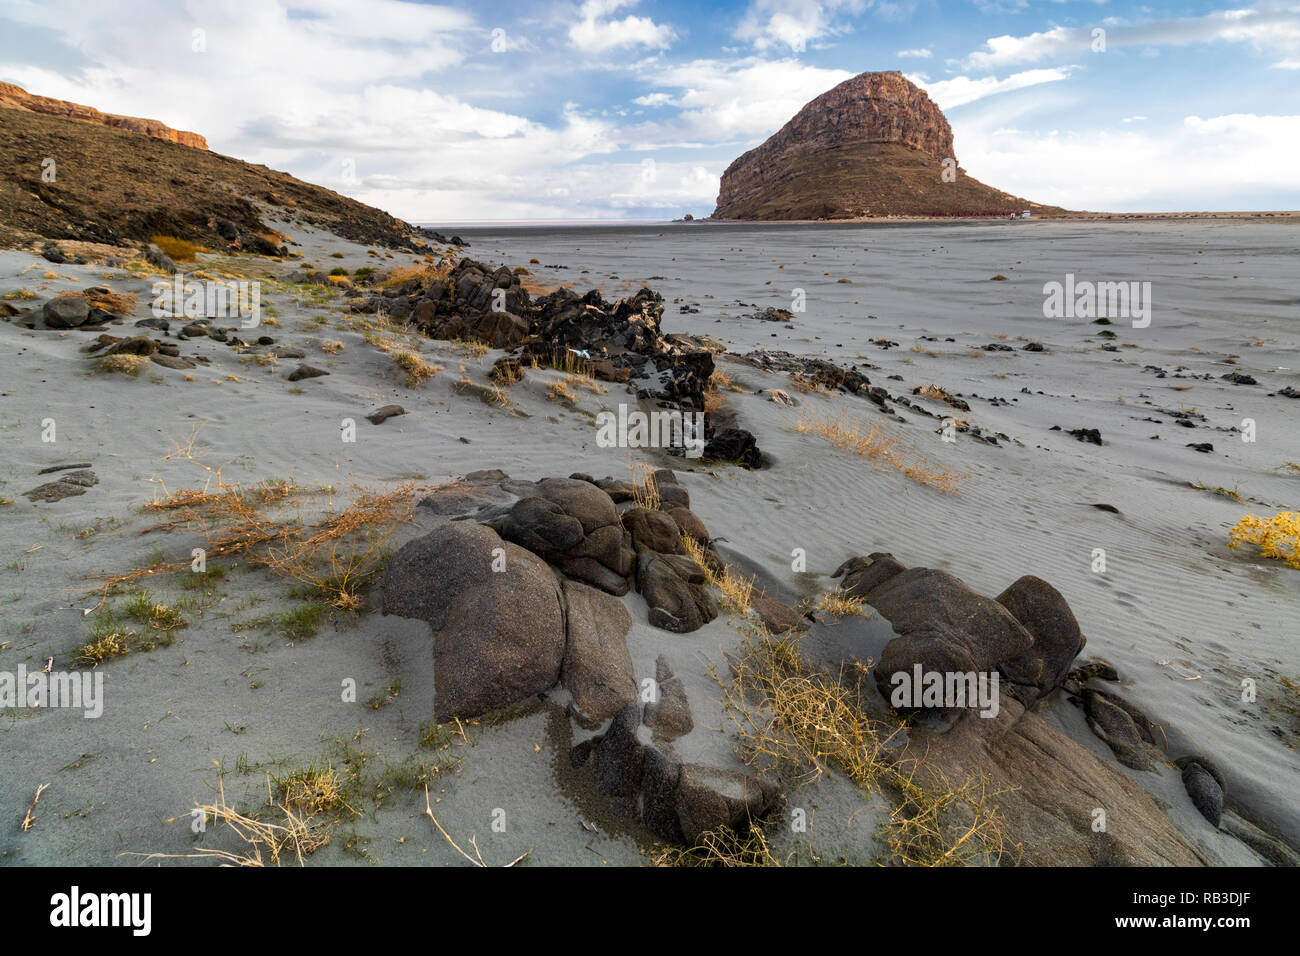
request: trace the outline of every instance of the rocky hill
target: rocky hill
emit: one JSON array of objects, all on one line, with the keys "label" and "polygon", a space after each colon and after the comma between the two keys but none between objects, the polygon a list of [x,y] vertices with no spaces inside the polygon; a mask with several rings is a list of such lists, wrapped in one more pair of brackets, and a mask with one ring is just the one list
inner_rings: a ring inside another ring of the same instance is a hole
[{"label": "rocky hill", "polygon": [[956,163],[952,131],[944,115],[925,92],[896,72],[866,72],[846,81],[808,103],[784,127],[758,147],[737,158],[724,173],[714,218],[759,220],[840,219],[866,216],[956,214],[1021,211],[1062,212],[992,188],[967,176]]},{"label": "rocky hill", "polygon": [[[149,120],[127,120],[68,103],[63,105],[88,112],[83,116],[11,105],[7,86],[0,97],[0,246],[28,245],[36,240],[74,240],[121,245],[147,241],[157,234],[181,237],[217,250],[238,250],[276,254],[279,248],[274,222],[297,221],[320,227],[359,243],[411,249],[414,227],[373,207],[281,172],[208,151],[202,136],[175,131]],[[90,113],[104,118],[104,123],[90,119]]]},{"label": "rocky hill", "polygon": [[32,94],[13,84],[0,82],[0,107],[21,110],[66,118],[115,128],[190,147],[207,150],[208,146],[204,137],[192,132],[178,131],[156,120],[104,113],[89,106]]}]

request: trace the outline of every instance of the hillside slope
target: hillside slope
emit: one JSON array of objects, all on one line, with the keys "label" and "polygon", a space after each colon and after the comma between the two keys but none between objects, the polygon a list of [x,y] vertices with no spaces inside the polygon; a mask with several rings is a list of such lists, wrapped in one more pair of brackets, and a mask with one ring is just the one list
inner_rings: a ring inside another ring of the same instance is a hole
[{"label": "hillside slope", "polygon": [[[412,249],[413,226],[373,207],[269,168],[123,129],[16,109],[0,108],[0,245],[13,246],[41,238],[81,240],[118,245],[149,240],[155,234],[179,236],[215,248],[275,254],[280,246],[267,220],[300,220],[360,243]],[[47,159],[53,159],[53,182],[46,181]]]}]

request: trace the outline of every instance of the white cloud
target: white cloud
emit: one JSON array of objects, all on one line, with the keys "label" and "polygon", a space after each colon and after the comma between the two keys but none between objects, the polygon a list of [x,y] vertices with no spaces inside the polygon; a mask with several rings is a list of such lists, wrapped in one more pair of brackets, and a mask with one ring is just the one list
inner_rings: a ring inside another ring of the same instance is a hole
[{"label": "white cloud", "polygon": [[897,51],[896,55],[900,58],[919,58],[928,59],[933,56],[932,51],[927,48],[919,48],[915,49],[906,49]]},{"label": "white cloud", "polygon": [[673,98],[670,94],[662,92],[658,92],[634,98],[633,103],[638,105],[650,107],[657,107],[675,104]]},{"label": "white cloud", "polygon": [[873,5],[874,0],[753,0],[734,32],[735,38],[751,43],[757,50],[786,49],[792,52],[804,52],[809,43],[845,32],[847,26],[837,18],[842,14],[859,14]]},{"label": "white cloud", "polygon": [[927,82],[925,76],[918,74],[908,74],[907,78],[923,88],[941,109],[945,110],[971,103],[989,96],[1051,82],[1067,79],[1076,67],[1059,67],[1024,71],[999,79],[992,77],[973,78],[962,76],[935,82]]},{"label": "white cloud", "polygon": [[[1127,47],[1148,48],[1156,55],[1160,46],[1182,46],[1198,43],[1222,42],[1247,44],[1263,55],[1300,55],[1300,3],[1262,3],[1253,8],[1215,11],[1200,17],[1153,21],[1139,24],[1128,24],[1114,18],[1105,20],[1105,50]],[[964,61],[966,69],[990,70],[1051,59],[1073,58],[1093,51],[1093,27],[1058,27],[1020,37],[1005,35],[988,39],[983,50],[971,53]]]},{"label": "white cloud", "polygon": [[[1257,208],[1266,201],[1282,208],[1300,208],[1300,190],[1288,165],[1277,158],[1300,152],[1300,116],[1239,114],[1202,119],[1193,115],[1169,129],[1097,128],[1036,134],[1003,129],[997,112],[990,110],[985,120],[961,125],[961,163],[974,178],[1033,200],[1069,208],[1108,211],[1155,211]],[[1123,175],[1116,175],[1116,157],[1122,157]],[[1224,170],[1233,170],[1226,180]]]},{"label": "white cloud", "polygon": [[635,5],[636,0],[585,0],[579,12],[581,19],[570,27],[568,34],[572,46],[586,53],[601,53],[625,47],[647,47],[655,49],[667,49],[675,38],[675,32],[670,26],[657,24],[651,18],[629,15],[621,19],[606,19],[623,7]]},{"label": "white cloud", "polygon": [[675,118],[661,123],[644,124],[629,131],[642,144],[679,144],[685,142],[716,144],[732,141],[752,142],[770,135],[792,118],[808,101],[856,74],[810,66],[793,59],[771,61],[755,57],[735,61],[699,60],[679,65],[646,67],[642,76],[650,86],[675,91],[672,102],[680,110]]}]

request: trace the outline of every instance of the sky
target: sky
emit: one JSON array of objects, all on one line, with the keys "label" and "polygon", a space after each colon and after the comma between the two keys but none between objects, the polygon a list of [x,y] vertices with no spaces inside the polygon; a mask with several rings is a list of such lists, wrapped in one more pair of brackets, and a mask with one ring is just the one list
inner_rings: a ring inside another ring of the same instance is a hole
[{"label": "sky", "polygon": [[779,129],[809,100],[861,71],[899,70],[929,93],[953,127],[957,160],[970,176],[1019,196],[1072,209],[1119,211],[1300,209],[1300,0],[1278,0],[1233,6],[1218,2],[1132,3],[1116,0],[610,0],[422,3],[412,0],[0,0],[0,79],[38,93],[199,132],[217,152],[280,169],[417,222],[670,218],[711,213],[726,165]]}]

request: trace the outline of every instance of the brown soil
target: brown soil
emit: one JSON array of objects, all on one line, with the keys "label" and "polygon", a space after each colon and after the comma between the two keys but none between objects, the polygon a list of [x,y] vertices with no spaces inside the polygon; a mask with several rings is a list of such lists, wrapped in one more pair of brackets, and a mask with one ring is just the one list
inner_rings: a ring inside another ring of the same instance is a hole
[{"label": "brown soil", "polygon": [[[215,229],[217,219],[230,220],[247,235],[273,233],[261,216],[305,222],[359,243],[412,250],[411,225],[372,207],[266,167],[118,129],[19,110],[0,108],[0,246],[24,245],[38,238],[95,242],[118,246],[145,241],[158,234],[181,237],[220,251],[233,248]],[[56,182],[42,181],[42,162],[48,157],[56,162]]]}]

